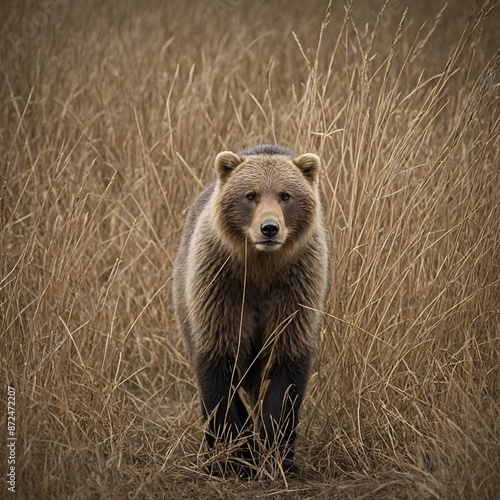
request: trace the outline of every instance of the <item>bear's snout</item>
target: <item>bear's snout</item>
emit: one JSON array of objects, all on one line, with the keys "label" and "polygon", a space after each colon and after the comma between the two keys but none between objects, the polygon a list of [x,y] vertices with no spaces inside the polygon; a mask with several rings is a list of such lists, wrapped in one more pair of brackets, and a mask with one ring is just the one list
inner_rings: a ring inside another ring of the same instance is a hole
[{"label": "bear's snout", "polygon": [[266,220],[261,223],[260,228],[262,234],[268,238],[271,238],[277,235],[279,231],[279,224],[277,221],[273,220]]}]

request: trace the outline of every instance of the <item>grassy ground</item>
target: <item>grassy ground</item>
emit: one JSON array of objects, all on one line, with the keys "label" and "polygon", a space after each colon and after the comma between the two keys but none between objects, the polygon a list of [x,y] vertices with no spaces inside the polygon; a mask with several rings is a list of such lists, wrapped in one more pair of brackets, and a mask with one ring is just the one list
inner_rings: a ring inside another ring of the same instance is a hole
[{"label": "grassy ground", "polygon": [[[0,33],[0,329],[1,443],[5,452],[8,385],[15,389],[15,487],[18,498],[466,498],[495,499],[500,495],[499,259],[500,255],[499,42],[500,5],[453,1],[411,2],[336,2],[328,11],[326,2],[215,0],[205,2],[71,1],[35,2],[2,1]],[[202,425],[194,380],[172,312],[171,269],[180,230],[190,202],[213,175],[213,158],[222,149],[236,150],[262,142],[278,142],[299,152],[315,152],[323,158],[322,191],[333,240],[334,286],[322,333],[320,354],[303,412],[298,445],[299,477],[246,481],[209,478],[203,471]],[[1,495],[7,494],[7,458],[1,453]]]}]

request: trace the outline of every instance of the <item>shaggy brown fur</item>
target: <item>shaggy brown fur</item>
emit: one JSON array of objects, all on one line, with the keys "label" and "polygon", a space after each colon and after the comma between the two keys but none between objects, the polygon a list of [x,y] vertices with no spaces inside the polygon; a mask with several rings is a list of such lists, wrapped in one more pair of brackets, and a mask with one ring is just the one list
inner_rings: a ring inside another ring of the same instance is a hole
[{"label": "shaggy brown fur", "polygon": [[[275,447],[285,469],[293,469],[293,450],[299,411],[315,354],[321,319],[330,286],[328,238],[319,197],[318,178],[319,158],[311,153],[299,156],[280,146],[259,146],[237,154],[222,151],[215,160],[217,178],[195,201],[187,217],[174,269],[174,292],[177,319],[184,334],[197,377],[204,414],[211,422],[207,440],[212,448],[217,441],[231,441],[239,435],[252,436],[252,426],[248,413],[236,390],[241,387],[246,391],[253,407],[262,400],[260,437],[267,450]],[[245,443],[240,454],[252,462],[255,458],[255,445]],[[268,386],[263,395],[263,381]]]}]

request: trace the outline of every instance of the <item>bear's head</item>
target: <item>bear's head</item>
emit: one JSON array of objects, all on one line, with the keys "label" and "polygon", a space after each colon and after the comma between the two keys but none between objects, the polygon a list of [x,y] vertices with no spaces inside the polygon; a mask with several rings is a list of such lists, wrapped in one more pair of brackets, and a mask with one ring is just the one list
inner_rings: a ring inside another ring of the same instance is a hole
[{"label": "bear's head", "polygon": [[222,240],[231,250],[240,254],[245,247],[258,252],[278,252],[285,249],[293,250],[301,240],[310,234],[318,219],[319,198],[318,175],[321,161],[315,154],[305,154],[296,157],[274,154],[260,154],[241,157],[229,151],[223,151],[216,156],[215,165],[218,180],[216,194],[215,222]]}]

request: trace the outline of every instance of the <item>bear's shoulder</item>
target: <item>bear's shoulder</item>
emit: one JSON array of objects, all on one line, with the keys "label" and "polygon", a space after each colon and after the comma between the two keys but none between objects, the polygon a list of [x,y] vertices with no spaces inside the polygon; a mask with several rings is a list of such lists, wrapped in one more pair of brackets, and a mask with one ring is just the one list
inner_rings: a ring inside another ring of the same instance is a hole
[{"label": "bear's shoulder", "polygon": [[189,247],[199,220],[207,206],[212,198],[216,186],[216,182],[215,180],[200,193],[191,206],[186,217],[177,254],[179,262],[184,262],[189,251]]}]

